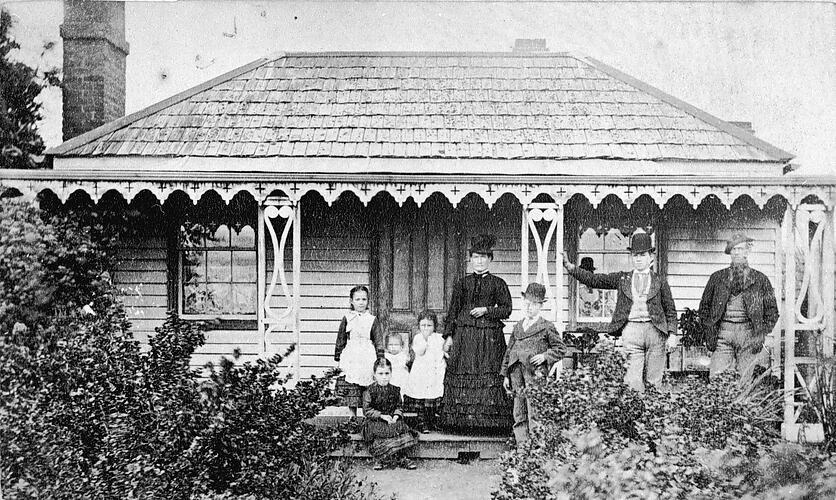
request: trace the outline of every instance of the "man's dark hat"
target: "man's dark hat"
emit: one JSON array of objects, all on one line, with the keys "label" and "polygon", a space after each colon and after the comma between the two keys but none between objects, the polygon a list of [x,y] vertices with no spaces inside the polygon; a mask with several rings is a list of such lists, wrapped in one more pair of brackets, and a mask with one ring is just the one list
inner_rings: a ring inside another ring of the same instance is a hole
[{"label": "man's dark hat", "polygon": [[753,242],[755,240],[742,233],[737,233],[732,236],[727,242],[725,250],[725,254],[730,254],[733,247],[737,246],[738,244],[745,243]]},{"label": "man's dark hat", "polygon": [[537,282],[533,282],[529,283],[523,295],[525,299],[527,299],[536,302],[541,302],[541,303],[545,301],[546,290],[545,286]]},{"label": "man's dark hat", "polygon": [[634,233],[631,238],[631,243],[627,250],[633,253],[654,252],[655,248],[652,243],[651,235],[643,232],[638,233]]},{"label": "man's dark hat", "polygon": [[492,247],[496,244],[496,237],[489,234],[483,234],[471,238],[471,244],[469,250],[469,254],[477,253],[487,255],[493,259]]},{"label": "man's dark hat", "polygon": [[593,272],[597,269],[594,265],[594,261],[592,257],[583,257],[581,260],[580,266],[579,267],[590,272]]}]

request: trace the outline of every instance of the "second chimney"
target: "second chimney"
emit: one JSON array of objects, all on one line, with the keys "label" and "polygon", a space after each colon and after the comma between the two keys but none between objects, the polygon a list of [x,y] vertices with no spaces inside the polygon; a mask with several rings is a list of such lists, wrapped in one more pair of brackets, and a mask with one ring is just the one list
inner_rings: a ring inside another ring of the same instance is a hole
[{"label": "second chimney", "polygon": [[549,50],[546,45],[546,39],[516,39],[512,52],[517,53],[529,53],[548,52]]}]

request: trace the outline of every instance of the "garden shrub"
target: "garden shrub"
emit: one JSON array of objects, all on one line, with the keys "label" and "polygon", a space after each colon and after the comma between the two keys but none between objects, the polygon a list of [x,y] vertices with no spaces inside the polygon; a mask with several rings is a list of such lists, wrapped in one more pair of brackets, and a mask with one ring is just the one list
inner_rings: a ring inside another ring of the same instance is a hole
[{"label": "garden shrub", "polygon": [[[538,410],[539,424],[533,429],[531,443],[503,456],[501,486],[494,494],[495,499],[527,498],[566,499],[629,498],[739,498],[751,495],[777,494],[773,498],[810,498],[834,491],[832,478],[824,472],[831,459],[813,447],[789,446],[778,438],[774,421],[762,404],[776,400],[772,388],[740,384],[737,374],[727,373],[708,382],[696,377],[679,380],[672,391],[659,392],[651,387],[643,396],[631,390],[623,382],[624,368],[621,356],[608,343],[598,347],[597,362],[530,388],[529,394]],[[779,496],[790,491],[801,492],[797,497]]]},{"label": "garden shrub", "polygon": [[825,447],[832,452],[836,452],[836,356],[826,356],[822,354],[821,346],[817,346],[816,351],[817,364],[813,368],[813,376],[817,383],[813,385],[807,383],[804,387],[806,402],[802,412],[808,416],[807,420],[822,425],[825,439]]},{"label": "garden shrub", "polygon": [[24,202],[5,199],[0,201],[0,320],[4,336],[0,345],[0,483],[7,498],[317,498],[375,498],[370,486],[359,482],[346,467],[330,459],[328,454],[347,440],[346,429],[318,429],[304,423],[330,401],[329,377],[287,387],[279,366],[282,355],[239,366],[227,359],[211,369],[206,380],[188,367],[192,352],[204,342],[203,326],[172,315],[149,341],[149,350],[144,353],[130,335],[129,324],[109,275],[113,256],[112,244],[119,235],[94,213],[46,215]]}]

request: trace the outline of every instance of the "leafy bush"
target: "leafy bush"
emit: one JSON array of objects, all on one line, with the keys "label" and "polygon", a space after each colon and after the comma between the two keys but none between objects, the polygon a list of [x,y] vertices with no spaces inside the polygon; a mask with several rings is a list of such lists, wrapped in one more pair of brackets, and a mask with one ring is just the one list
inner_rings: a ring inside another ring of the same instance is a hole
[{"label": "leafy bush", "polygon": [[624,370],[622,357],[608,344],[603,344],[595,366],[584,367],[528,390],[537,410],[539,424],[533,429],[531,443],[503,456],[504,472],[499,490],[493,493],[495,499],[527,498],[566,499],[625,498],[739,498],[752,495],[782,494],[792,488],[806,493],[794,498],[809,498],[834,492],[834,481],[825,474],[828,457],[811,447],[789,447],[778,438],[771,405],[780,400],[781,394],[762,384],[762,377],[749,384],[742,384],[736,374],[728,373],[707,383],[696,376],[682,380],[669,392],[660,393],[651,387],[643,396],[629,389],[623,382]]},{"label": "leafy bush", "polygon": [[805,384],[806,402],[803,411],[814,416],[813,421],[822,425],[825,438],[825,446],[832,452],[836,452],[836,356],[825,356],[821,354],[821,349],[817,349],[817,363],[812,374],[816,381],[813,387]]},{"label": "leafy bush", "polygon": [[113,254],[109,241],[97,241],[95,235],[110,234],[99,217],[46,216],[45,220],[37,210],[21,202],[2,200],[0,204],[0,324],[7,333],[0,345],[0,481],[9,498],[263,498],[374,498],[371,487],[361,483],[343,466],[329,458],[329,453],[347,440],[346,429],[319,429],[305,423],[329,402],[329,377],[287,387],[279,368],[282,355],[239,366],[226,359],[211,369],[206,381],[188,367],[190,356],[204,341],[202,325],[184,321],[173,314],[149,341],[149,350],[143,353],[131,336],[125,315],[108,273]]},{"label": "leafy bush", "polygon": [[683,346],[687,348],[694,347],[702,347],[706,346],[705,330],[700,317],[698,311],[690,308],[686,308],[680,316],[678,320],[678,327],[682,334],[681,342]]}]

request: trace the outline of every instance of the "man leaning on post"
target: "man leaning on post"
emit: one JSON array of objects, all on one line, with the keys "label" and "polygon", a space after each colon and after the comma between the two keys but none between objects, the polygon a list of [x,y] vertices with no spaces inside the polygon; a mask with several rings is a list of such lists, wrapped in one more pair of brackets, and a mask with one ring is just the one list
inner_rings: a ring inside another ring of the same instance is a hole
[{"label": "man leaning on post", "polygon": [[748,258],[752,245],[753,239],[743,234],[735,234],[726,244],[725,253],[730,255],[731,265],[711,275],[704,290],[699,308],[699,316],[704,327],[707,347],[712,352],[709,375],[713,377],[730,368],[736,369],[742,376],[743,380],[749,380],[764,345],[765,338],[772,330],[778,321],[779,313],[773,288],[767,277],[762,273],[749,267]]},{"label": "man leaning on post", "polygon": [[644,392],[645,382],[660,388],[666,362],[666,342],[670,348],[677,344],[679,338],[676,334],[677,322],[676,308],[668,283],[650,269],[656,255],[650,235],[646,233],[635,233],[628,248],[633,266],[633,271],[602,274],[590,272],[570,262],[566,253],[563,254],[563,264],[569,274],[585,285],[595,288],[618,290],[616,305],[609,328],[610,335],[622,337],[623,350],[627,357],[625,383],[636,391]]}]

